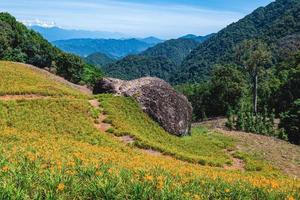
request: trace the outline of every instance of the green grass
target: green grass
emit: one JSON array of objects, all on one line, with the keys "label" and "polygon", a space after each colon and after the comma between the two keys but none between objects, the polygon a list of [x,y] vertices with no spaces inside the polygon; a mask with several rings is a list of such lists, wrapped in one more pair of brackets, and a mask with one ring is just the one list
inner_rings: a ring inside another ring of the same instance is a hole
[{"label": "green grass", "polygon": [[197,163],[204,165],[217,166],[221,167],[227,164],[231,164],[231,158],[225,150],[234,148],[235,141],[231,138],[215,132],[211,131],[203,127],[192,128],[192,136],[181,137],[173,136],[165,131],[156,123],[152,120],[144,113],[141,110],[135,101],[131,98],[119,97],[115,97],[111,95],[99,95],[99,99],[103,108],[108,115],[107,121],[111,122],[115,130],[112,132],[117,135],[130,135],[136,139],[135,145],[144,148],[150,148],[158,150],[166,154],[174,156],[179,159]]},{"label": "green grass", "polygon": [[78,91],[65,84],[60,83],[54,80],[54,76],[42,72],[38,70],[27,67],[24,64],[9,62],[0,61],[0,72],[1,76],[0,83],[0,96],[5,95],[13,95],[32,94],[36,94],[46,96],[63,96],[67,95],[70,96],[83,97],[85,96]]},{"label": "green grass", "polygon": [[[0,79],[2,95],[14,93],[19,94],[35,92],[52,96],[52,94],[61,98],[12,100],[0,101],[0,199],[168,199],[275,199],[300,198],[300,183],[298,179],[292,179],[274,171],[251,171],[243,173],[239,171],[230,171],[218,168],[193,164],[202,160],[208,165],[220,165],[230,160],[223,150],[234,147],[235,141],[229,138],[202,128],[195,128],[191,137],[179,138],[168,134],[139,109],[132,99],[108,96],[100,96],[104,109],[111,117],[106,121],[118,126],[112,129],[113,134],[131,134],[140,140],[137,145],[145,147],[152,145],[173,156],[153,156],[133,146],[128,146],[115,139],[111,134],[101,132],[94,127],[94,123],[102,109],[96,109],[89,105],[87,99],[76,95],[77,91],[68,88],[62,91],[56,88],[65,88],[64,84],[57,83],[54,88],[44,92],[30,84],[36,77],[35,73],[29,80],[19,74],[20,80],[16,73],[13,77],[19,87],[14,88],[15,84],[10,85],[8,80]],[[36,82],[36,87],[44,87],[48,78]],[[248,159],[248,155],[240,154],[241,158]],[[174,157],[185,159],[192,162],[184,162]],[[24,73],[29,73],[30,69],[26,68]]]}]

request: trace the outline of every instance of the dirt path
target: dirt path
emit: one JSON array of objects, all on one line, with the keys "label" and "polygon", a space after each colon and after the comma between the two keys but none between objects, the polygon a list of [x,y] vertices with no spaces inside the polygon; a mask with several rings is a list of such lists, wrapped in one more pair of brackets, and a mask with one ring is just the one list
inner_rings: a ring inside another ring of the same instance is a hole
[{"label": "dirt path", "polygon": [[235,131],[230,131],[218,128],[217,127],[217,131],[224,134],[238,139],[239,140],[238,149],[244,152],[248,152],[257,153],[260,155],[274,166],[280,169],[286,173],[296,177],[300,177],[300,146],[294,145],[284,141],[274,138],[255,134]]},{"label": "dirt path", "polygon": [[[95,127],[102,132],[106,133],[109,128],[112,128],[112,126],[113,125],[102,122],[108,117],[102,113],[101,113],[98,118],[94,124]],[[114,136],[114,138],[127,145],[133,144],[135,141],[136,140],[132,137],[128,135],[124,135],[126,136],[119,136],[121,137]],[[160,152],[155,150],[149,149],[139,149],[143,152],[154,156],[165,156]],[[90,105],[94,107],[95,108],[99,108],[100,104],[98,100],[96,99],[94,99],[89,101]]]},{"label": "dirt path", "polygon": [[224,169],[229,170],[239,170],[243,172],[245,171],[245,164],[243,160],[239,159],[234,157],[233,155],[235,152],[236,151],[232,151],[226,150],[226,151],[230,157],[233,163],[231,164],[233,165],[226,165],[225,164]]},{"label": "dirt path", "polygon": [[[300,177],[300,146],[294,145],[282,140],[271,137],[256,134],[237,131],[228,131],[225,126],[226,118],[217,118],[219,119],[210,120],[205,122],[197,123],[193,124],[193,126],[204,126],[223,134],[238,139],[237,149],[244,152],[255,153],[260,155],[267,161],[284,172],[288,174],[296,177]],[[233,164],[232,168],[235,168],[235,166],[244,165],[233,157],[232,156]]]},{"label": "dirt path", "polygon": [[[104,120],[108,117],[101,112],[96,120],[94,124],[95,127],[102,132],[106,133],[108,129],[112,128],[111,124],[105,123],[104,124]],[[89,100],[90,105],[94,107],[95,108],[99,108],[100,104],[98,100],[96,99],[92,99],[94,100]]]}]

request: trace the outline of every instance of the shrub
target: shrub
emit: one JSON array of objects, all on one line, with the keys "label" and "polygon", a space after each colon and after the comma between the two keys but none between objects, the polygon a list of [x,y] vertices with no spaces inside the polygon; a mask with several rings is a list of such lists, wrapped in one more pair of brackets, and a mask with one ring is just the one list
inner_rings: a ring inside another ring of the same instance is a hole
[{"label": "shrub", "polygon": [[300,145],[300,99],[297,99],[293,104],[291,108],[286,112],[281,115],[281,121],[279,127],[284,128],[287,134],[288,138],[289,141],[295,144]]}]

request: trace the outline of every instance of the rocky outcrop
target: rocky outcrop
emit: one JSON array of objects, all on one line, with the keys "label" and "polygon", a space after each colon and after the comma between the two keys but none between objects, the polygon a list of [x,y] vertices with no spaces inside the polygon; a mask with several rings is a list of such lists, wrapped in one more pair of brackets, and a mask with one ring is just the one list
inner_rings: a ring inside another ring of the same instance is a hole
[{"label": "rocky outcrop", "polygon": [[190,134],[192,115],[192,108],[190,104],[185,96],[177,92],[167,83],[161,79],[149,77],[144,77],[146,78],[142,78],[130,81],[125,81],[117,79],[109,78],[104,78],[97,83],[94,89],[94,93],[112,93],[124,96],[129,96],[135,98],[142,108],[148,115],[162,126],[166,131],[170,133],[178,136],[182,136]]}]

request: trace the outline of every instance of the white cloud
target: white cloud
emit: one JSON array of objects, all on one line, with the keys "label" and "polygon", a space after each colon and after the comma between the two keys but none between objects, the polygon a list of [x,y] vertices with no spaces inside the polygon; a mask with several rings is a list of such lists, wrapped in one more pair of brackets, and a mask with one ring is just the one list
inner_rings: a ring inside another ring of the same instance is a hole
[{"label": "white cloud", "polygon": [[31,20],[17,20],[27,26],[33,26],[37,25],[38,26],[49,28],[57,26],[55,22],[53,21],[46,21],[38,19],[35,19]]}]

